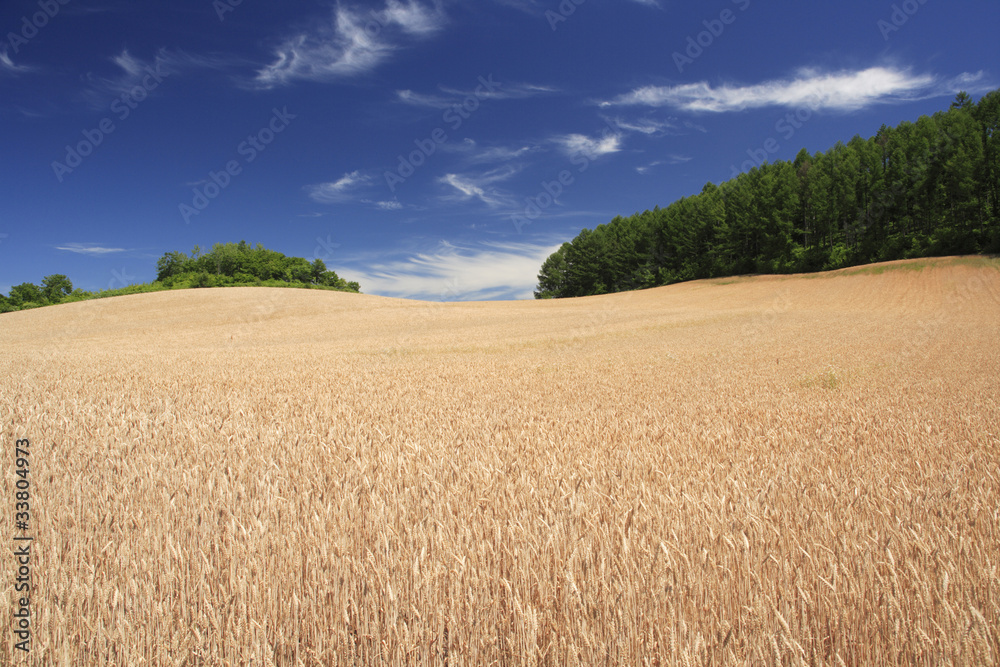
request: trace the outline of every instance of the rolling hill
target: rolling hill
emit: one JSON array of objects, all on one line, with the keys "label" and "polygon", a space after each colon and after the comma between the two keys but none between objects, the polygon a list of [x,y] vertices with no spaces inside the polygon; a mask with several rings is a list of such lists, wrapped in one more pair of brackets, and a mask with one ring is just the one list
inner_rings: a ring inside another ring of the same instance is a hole
[{"label": "rolling hill", "polygon": [[[1000,652],[1000,583],[995,566],[1000,547],[1000,261],[980,256],[896,262],[819,274],[702,280],[640,291],[564,300],[435,304],[345,293],[249,287],[170,291],[75,303],[0,315],[0,413],[7,452],[19,437],[31,440],[32,629],[36,664],[449,664],[860,664],[985,664]],[[14,582],[16,562],[3,558],[2,581]],[[7,467],[3,494],[13,499],[15,478]],[[10,639],[0,649],[5,665],[16,658]],[[9,582],[3,593],[12,609],[17,597]]]}]

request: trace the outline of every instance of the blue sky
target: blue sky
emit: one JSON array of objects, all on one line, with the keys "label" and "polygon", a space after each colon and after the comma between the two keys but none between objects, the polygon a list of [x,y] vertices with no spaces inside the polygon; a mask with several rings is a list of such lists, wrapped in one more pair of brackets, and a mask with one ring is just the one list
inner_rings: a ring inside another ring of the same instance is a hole
[{"label": "blue sky", "polygon": [[367,2],[217,0],[6,0],[0,7],[0,289],[63,272],[80,288],[99,289],[154,279],[156,261],[164,252],[244,239],[295,256],[319,258],[366,293],[434,300],[529,298],[540,263],[563,241],[599,224],[698,192],[764,160],[792,159],[802,146],[813,152],[946,107],[959,89],[977,97],[998,86],[1000,4],[983,0],[814,3],[743,0],[685,3],[656,0],[382,0]]}]

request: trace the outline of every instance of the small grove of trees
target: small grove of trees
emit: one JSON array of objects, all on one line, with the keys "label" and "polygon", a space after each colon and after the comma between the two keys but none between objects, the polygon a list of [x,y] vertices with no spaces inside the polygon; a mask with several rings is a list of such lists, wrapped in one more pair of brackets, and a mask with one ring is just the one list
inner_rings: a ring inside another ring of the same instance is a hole
[{"label": "small grove of trees", "polygon": [[17,285],[11,288],[9,295],[5,296],[0,293],[0,313],[57,304],[85,298],[90,294],[82,290],[74,290],[71,281],[63,274],[54,274],[43,278],[41,287],[29,282]]},{"label": "small grove of trees", "polygon": [[258,285],[268,283],[286,283],[291,285],[324,287],[343,291],[360,292],[360,285],[356,282],[347,282],[327,267],[322,260],[317,259],[312,262],[302,258],[286,256],[282,253],[266,249],[259,244],[252,246],[243,241],[237,243],[215,244],[210,252],[203,254],[197,246],[189,256],[182,252],[167,252],[157,263],[157,281],[168,287],[179,285],[195,287],[242,285]]},{"label": "small grove of trees", "polygon": [[794,160],[765,164],[720,185],[706,184],[700,194],[626,218],[619,217],[593,230],[585,229],[545,260],[538,275],[536,298],[572,297],[645,288],[687,280],[753,273],[809,272],[895,259],[999,251],[1000,236],[1000,91],[993,91],[975,103],[962,92],[948,110],[891,128],[884,126],[868,141],[858,136],[823,153],[811,154],[803,148]]},{"label": "small grove of trees", "polygon": [[310,263],[307,259],[286,256],[281,253],[263,248],[259,243],[254,248],[242,241],[237,244],[231,243],[214,245],[212,251],[203,255],[197,246],[190,257],[183,252],[167,252],[157,263],[157,280],[152,283],[98,292],[89,292],[75,288],[65,275],[57,274],[44,277],[41,286],[26,282],[12,287],[8,296],[0,295],[0,313],[103,297],[180,288],[255,285],[307,287],[360,293],[360,284],[343,280],[319,258]]}]

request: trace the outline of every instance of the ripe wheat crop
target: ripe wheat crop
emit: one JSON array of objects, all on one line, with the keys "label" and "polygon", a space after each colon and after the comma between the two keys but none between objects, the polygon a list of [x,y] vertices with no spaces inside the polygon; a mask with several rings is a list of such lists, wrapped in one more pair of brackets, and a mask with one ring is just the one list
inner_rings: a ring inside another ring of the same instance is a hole
[{"label": "ripe wheat crop", "polygon": [[[1000,271],[995,260],[943,260],[821,275],[702,281],[640,292],[562,301],[433,304],[329,292],[246,288],[161,292],[0,315],[0,384],[5,500],[14,495],[11,447],[18,437],[32,441],[32,646],[29,655],[15,649],[11,631],[0,627],[2,664],[67,665],[982,665],[1000,662]],[[0,560],[0,589],[12,609],[16,563],[9,555]]]}]

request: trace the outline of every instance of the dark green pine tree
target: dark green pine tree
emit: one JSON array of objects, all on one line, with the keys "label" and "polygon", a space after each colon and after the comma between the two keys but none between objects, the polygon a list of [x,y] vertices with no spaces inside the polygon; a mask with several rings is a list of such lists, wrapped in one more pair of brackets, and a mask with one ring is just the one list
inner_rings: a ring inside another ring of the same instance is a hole
[{"label": "dark green pine tree", "polygon": [[984,231],[984,242],[992,252],[1000,251],[1000,130],[1000,91],[994,91],[983,96],[977,106],[975,114],[979,123],[983,156],[983,164],[981,172],[981,186],[982,196],[986,202],[987,218]]},{"label": "dark green pine tree", "polygon": [[568,289],[567,280],[567,274],[566,252],[571,247],[571,243],[563,243],[560,248],[545,260],[538,275],[538,287],[534,292],[535,298],[542,299],[563,296]]}]

